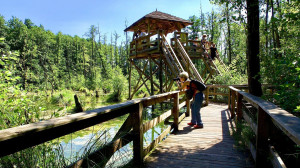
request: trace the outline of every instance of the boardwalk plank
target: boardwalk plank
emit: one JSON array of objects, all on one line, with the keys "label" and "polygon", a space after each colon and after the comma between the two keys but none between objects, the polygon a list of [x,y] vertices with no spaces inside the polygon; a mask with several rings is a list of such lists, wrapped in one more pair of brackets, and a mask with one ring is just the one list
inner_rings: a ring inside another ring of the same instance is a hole
[{"label": "boardwalk plank", "polygon": [[230,122],[229,117],[230,119],[229,113],[227,110],[227,105],[209,104],[211,105],[201,108],[201,114],[204,125],[204,129],[194,129],[186,124],[190,121],[190,117],[186,118],[180,123],[178,132],[167,137],[145,160],[145,167],[152,168],[161,168],[170,167],[174,168],[197,167],[220,167],[224,168],[235,167],[254,167],[253,161],[249,152],[238,150],[235,145],[235,141],[231,135],[233,125]]}]

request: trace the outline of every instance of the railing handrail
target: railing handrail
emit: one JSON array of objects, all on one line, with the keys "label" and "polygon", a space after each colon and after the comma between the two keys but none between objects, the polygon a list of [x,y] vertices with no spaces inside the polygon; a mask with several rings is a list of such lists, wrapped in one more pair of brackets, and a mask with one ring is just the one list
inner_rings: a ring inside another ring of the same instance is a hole
[{"label": "railing handrail", "polygon": [[[237,116],[237,120],[239,120],[243,117],[250,126],[256,136],[256,145],[249,143],[250,148],[254,159],[256,162],[257,167],[262,166],[266,164],[267,157],[266,153],[270,153],[272,159],[271,160],[272,164],[278,165],[278,164],[282,167],[286,167],[276,152],[274,147],[269,144],[269,137],[272,141],[272,136],[270,133],[273,124],[291,140],[296,144],[300,146],[300,118],[297,117],[279,107],[272,103],[255,96],[249,93],[247,93],[231,86],[229,86],[230,91],[228,107],[231,112],[232,118],[235,116],[235,111]],[[245,100],[253,106],[257,108],[258,112],[257,117],[257,122],[254,122],[248,114],[242,111],[242,102],[243,98]],[[235,110],[235,104],[238,107]]]},{"label": "railing handrail", "polygon": [[[291,127],[291,125],[296,126],[298,125],[300,126],[300,118],[297,117],[279,107],[272,103],[255,96],[249,93],[242,91],[231,86],[229,86],[230,89],[237,92],[242,95],[244,99],[246,99],[249,103],[258,108],[262,108],[264,112],[266,112],[271,118],[274,124],[275,124],[281,128],[286,135],[287,131],[289,133],[288,137],[289,137],[298,145],[300,145],[300,127],[299,128]],[[294,125],[295,123],[299,123],[299,124]],[[288,118],[290,119],[285,119]]]},{"label": "railing handrail", "polygon": [[[183,92],[175,91],[161,94],[139,99],[132,100],[122,103],[108,106],[84,112],[82,112],[48,120],[43,121],[20,126],[6,129],[4,130],[0,130],[0,157],[37,145],[62,136],[94,125],[99,124],[117,117],[130,113],[132,106],[141,103],[145,107],[158,103],[171,98],[174,94],[178,93],[183,94]],[[11,144],[17,144],[17,146],[11,146]]]},{"label": "railing handrail", "polygon": [[195,67],[193,63],[189,57],[187,53],[181,43],[177,38],[176,41],[175,41],[177,45],[177,46],[179,49],[183,54],[182,54],[184,57],[188,62],[192,69],[195,74],[195,75],[199,81],[200,80],[202,82],[204,82],[200,75],[198,71]]},{"label": "railing handrail", "polygon": [[[162,35],[163,42],[166,43],[165,45],[164,43],[164,46],[166,49],[171,51],[170,54],[173,58],[174,59],[175,59],[181,71],[183,71],[184,70],[181,64],[176,55],[174,51],[166,39],[165,35]],[[166,44],[169,46],[169,50],[166,45]]]}]

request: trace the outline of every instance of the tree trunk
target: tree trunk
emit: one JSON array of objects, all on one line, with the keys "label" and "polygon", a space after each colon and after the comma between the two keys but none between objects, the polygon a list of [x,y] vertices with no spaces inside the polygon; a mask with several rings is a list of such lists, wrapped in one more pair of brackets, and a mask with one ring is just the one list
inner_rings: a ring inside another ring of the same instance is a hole
[{"label": "tree trunk", "polygon": [[227,27],[228,35],[227,39],[228,51],[229,64],[231,64],[232,57],[231,40],[231,35],[230,24],[229,11],[228,7],[228,3],[226,3],[226,15]]},{"label": "tree trunk", "polygon": [[259,4],[258,0],[247,0],[247,25],[248,29],[247,40],[247,47],[248,67],[248,78],[249,92],[254,95],[257,96],[261,96],[262,94],[262,90],[260,81],[260,61],[258,56],[259,54]]},{"label": "tree trunk", "polygon": [[266,37],[265,51],[268,52],[268,19],[269,5],[269,0],[267,0],[266,8],[266,12],[265,25],[265,37],[266,35],[265,39]]},{"label": "tree trunk", "polygon": [[76,113],[81,112],[83,112],[84,111],[81,104],[78,99],[77,95],[74,95],[75,104],[76,106],[75,111]]},{"label": "tree trunk", "polygon": [[214,40],[214,19],[215,15],[214,17],[214,11],[212,11],[211,16],[211,41],[215,43]]}]

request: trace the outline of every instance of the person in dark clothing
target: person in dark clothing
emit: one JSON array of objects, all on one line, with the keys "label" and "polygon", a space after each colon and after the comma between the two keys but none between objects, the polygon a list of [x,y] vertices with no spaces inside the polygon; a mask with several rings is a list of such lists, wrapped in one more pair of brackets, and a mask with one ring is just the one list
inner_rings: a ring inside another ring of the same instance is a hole
[{"label": "person in dark clothing", "polygon": [[210,46],[211,55],[211,59],[213,59],[214,60],[217,55],[217,49],[215,44],[213,42],[211,48]]},{"label": "person in dark clothing", "polygon": [[183,72],[179,74],[180,81],[178,83],[178,89],[181,90],[192,89],[193,91],[193,100],[191,103],[191,111],[192,113],[191,118],[191,122],[187,124],[189,125],[196,129],[201,128],[203,128],[203,125],[201,117],[200,111],[204,97],[204,94],[200,91],[196,89],[197,87],[193,85],[195,84],[190,84],[190,80],[188,80],[189,76],[187,72]]}]

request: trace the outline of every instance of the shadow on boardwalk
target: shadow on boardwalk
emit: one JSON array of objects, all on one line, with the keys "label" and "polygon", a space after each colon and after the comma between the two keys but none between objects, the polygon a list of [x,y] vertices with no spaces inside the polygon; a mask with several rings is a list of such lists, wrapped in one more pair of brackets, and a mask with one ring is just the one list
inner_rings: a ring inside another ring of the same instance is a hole
[{"label": "shadow on boardwalk", "polygon": [[165,141],[161,142],[159,146],[145,160],[145,167],[154,168],[162,168],[166,167],[174,168],[213,167],[211,168],[220,167],[224,168],[231,167],[254,167],[254,164],[248,151],[237,149],[233,137],[229,134],[234,127],[229,118],[229,113],[226,105],[209,104],[211,105],[201,108],[201,114],[204,125],[204,129],[194,129],[186,124],[190,121],[190,117],[184,119],[180,124],[178,132],[167,137]]}]

